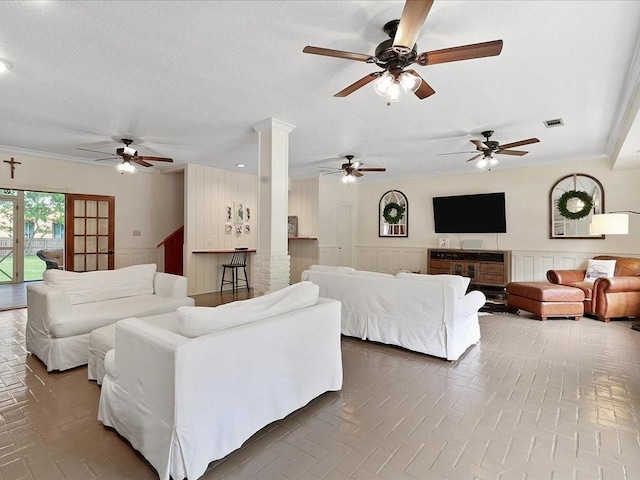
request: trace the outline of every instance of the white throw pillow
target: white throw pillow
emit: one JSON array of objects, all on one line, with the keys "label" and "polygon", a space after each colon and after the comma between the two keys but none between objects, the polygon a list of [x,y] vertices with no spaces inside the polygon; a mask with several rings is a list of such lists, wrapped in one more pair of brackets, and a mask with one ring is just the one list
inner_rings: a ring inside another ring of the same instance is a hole
[{"label": "white throw pillow", "polygon": [[309,282],[300,282],[268,294],[247,300],[234,302],[216,307],[190,307],[184,306],[178,308],[178,328],[181,335],[191,338],[209,334],[218,331],[297,310],[318,304],[319,286]]},{"label": "white throw pillow", "polygon": [[315,265],[312,265],[307,269],[315,271],[319,271],[335,273],[344,273],[348,274],[352,273],[356,271],[354,268],[342,266]]},{"label": "white throw pillow", "polygon": [[584,281],[593,283],[597,278],[606,277],[613,277],[615,270],[616,260],[599,260],[589,259],[588,261],[587,272],[586,270]]},{"label": "white throw pillow", "polygon": [[65,293],[68,297],[72,305],[95,302],[154,293],[153,282],[157,267],[154,263],[126,267],[114,270],[106,270],[86,272],[77,272],[54,269],[46,270],[43,277],[46,284]]},{"label": "white throw pillow", "polygon": [[355,271],[350,275],[354,276],[369,277],[394,278],[394,276],[390,274],[378,272],[364,271]]},{"label": "white throw pillow", "polygon": [[470,278],[457,275],[437,274],[439,275],[418,274],[401,272],[395,275],[399,279],[436,283],[442,283],[447,284],[453,287],[457,298],[461,298],[465,296],[468,287],[470,282]]}]

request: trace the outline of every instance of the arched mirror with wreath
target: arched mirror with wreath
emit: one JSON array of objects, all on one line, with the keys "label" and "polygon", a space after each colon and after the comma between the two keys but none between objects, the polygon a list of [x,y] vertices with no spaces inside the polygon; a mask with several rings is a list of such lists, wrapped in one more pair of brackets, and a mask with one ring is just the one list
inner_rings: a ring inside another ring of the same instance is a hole
[{"label": "arched mirror with wreath", "polygon": [[604,238],[604,235],[589,235],[589,225],[593,215],[604,213],[604,191],[601,183],[595,178],[586,174],[575,173],[563,177],[554,184],[550,192],[550,238],[593,239]]},{"label": "arched mirror with wreath", "polygon": [[379,237],[408,237],[408,201],[406,197],[402,192],[395,190],[390,190],[382,195],[379,204]]}]

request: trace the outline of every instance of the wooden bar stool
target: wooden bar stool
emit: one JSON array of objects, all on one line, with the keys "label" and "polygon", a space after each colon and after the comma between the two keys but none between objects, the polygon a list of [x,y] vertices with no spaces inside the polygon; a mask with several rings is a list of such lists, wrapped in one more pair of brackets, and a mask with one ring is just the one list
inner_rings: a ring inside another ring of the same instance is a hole
[{"label": "wooden bar stool", "polygon": [[[225,284],[232,284],[232,288],[234,292],[239,288],[238,281],[243,281],[247,289],[249,289],[248,279],[246,269],[246,262],[248,251],[248,247],[236,247],[230,263],[221,265],[223,266],[223,272],[220,291],[222,291]],[[225,280],[226,270],[231,268],[232,274],[232,280]],[[244,273],[244,280],[239,279],[239,269],[242,269]]]}]

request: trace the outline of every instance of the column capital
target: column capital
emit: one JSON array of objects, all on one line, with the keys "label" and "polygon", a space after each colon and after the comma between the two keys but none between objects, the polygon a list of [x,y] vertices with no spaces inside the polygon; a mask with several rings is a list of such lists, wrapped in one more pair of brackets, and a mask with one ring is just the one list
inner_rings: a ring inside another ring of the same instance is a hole
[{"label": "column capital", "polygon": [[277,119],[270,117],[252,125],[252,128],[257,132],[261,132],[271,130],[280,130],[284,131],[288,133],[297,127]]}]

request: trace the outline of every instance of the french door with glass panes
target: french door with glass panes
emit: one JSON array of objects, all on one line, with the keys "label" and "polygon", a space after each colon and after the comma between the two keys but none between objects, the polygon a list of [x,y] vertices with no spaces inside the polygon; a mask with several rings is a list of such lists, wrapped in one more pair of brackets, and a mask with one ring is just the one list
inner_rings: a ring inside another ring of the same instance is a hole
[{"label": "french door with glass panes", "polygon": [[114,249],[115,197],[111,196],[72,194],[67,194],[66,203],[66,235],[67,243],[65,264],[66,269],[79,272],[101,270],[110,270],[114,268]]},{"label": "french door with glass panes", "polygon": [[0,195],[0,284],[17,283],[23,281],[19,277],[18,273],[22,267],[16,263],[22,258],[17,253],[22,246],[20,239],[22,228],[22,223],[18,214],[18,206],[17,191],[5,190],[4,194]]}]

